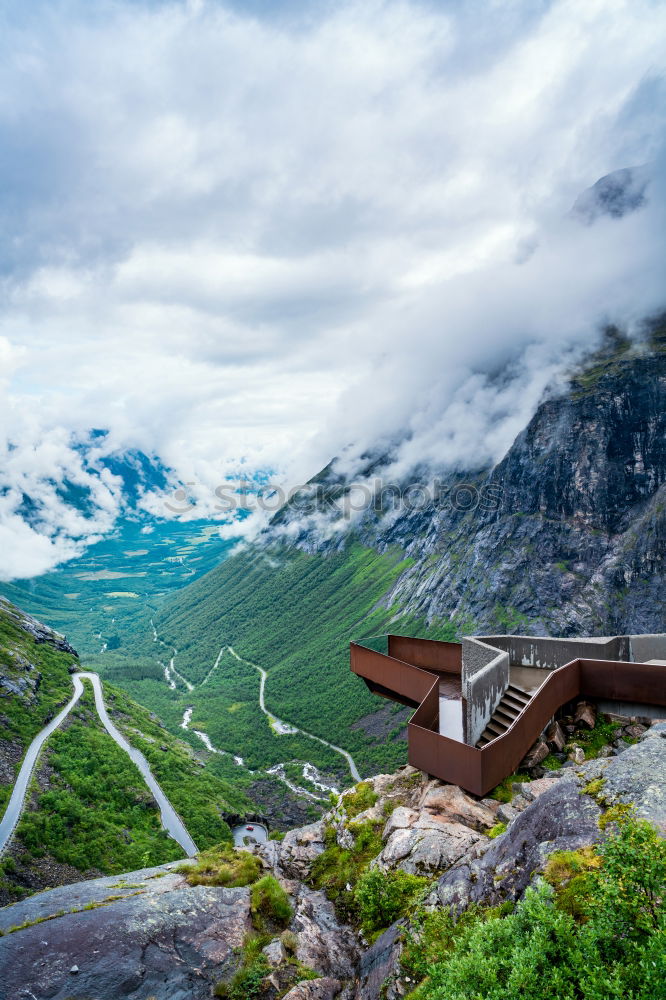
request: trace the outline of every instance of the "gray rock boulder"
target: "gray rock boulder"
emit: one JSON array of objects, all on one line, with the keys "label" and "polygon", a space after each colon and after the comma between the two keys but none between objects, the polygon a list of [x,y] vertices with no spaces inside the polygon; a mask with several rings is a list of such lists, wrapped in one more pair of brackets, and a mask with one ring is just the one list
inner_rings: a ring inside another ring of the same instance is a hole
[{"label": "gray rock boulder", "polygon": [[356,937],[351,928],[339,923],[333,906],[323,892],[312,890],[305,886],[292,883],[284,883],[285,887],[295,899],[295,911],[290,929],[296,933],[298,941],[296,952],[297,959],[325,977],[333,977],[339,979],[354,979],[360,951]]},{"label": "gray rock boulder", "polygon": [[430,898],[430,902],[461,910],[473,902],[493,905],[520,897],[537,872],[541,870],[548,854],[556,850],[573,850],[599,838],[598,819],[602,810],[589,796],[581,795],[575,774],[568,772],[513,819],[506,833],[494,840],[481,858],[457,865],[443,875]]},{"label": "gray rock boulder", "polygon": [[449,823],[425,814],[420,814],[412,826],[402,829],[396,829],[390,834],[384,847],[374,863],[380,870],[399,869],[410,874],[431,874],[446,869],[469,853],[482,838],[482,835],[459,823]]},{"label": "gray rock boulder", "polygon": [[324,838],[323,825],[321,821],[288,832],[282,842],[278,845],[277,866],[288,879],[303,879],[307,877],[314,861],[324,850]]},{"label": "gray rock boulder", "polygon": [[238,965],[234,949],[239,947],[251,926],[249,890],[186,885],[185,878],[167,867],[106,878],[50,890],[0,911],[0,925],[5,933],[0,939],[0,966],[3,970],[2,1000],[24,1000],[28,996],[64,1000],[73,996],[72,980],[76,978],[76,996],[112,1000],[122,997],[139,1000],[152,996],[160,1000],[208,1000],[215,983]]},{"label": "gray rock boulder", "polygon": [[[646,731],[637,744],[628,747],[620,756],[591,760],[522,786],[520,799],[531,800],[522,811],[512,815],[513,808],[504,806],[498,812],[498,816],[506,815],[510,822],[506,833],[494,840],[480,857],[457,864],[442,876],[430,898],[432,905],[451,906],[459,910],[474,902],[491,905],[519,898],[536,875],[542,871],[548,855],[557,850],[574,850],[597,841],[601,838],[598,822],[604,808],[620,803],[633,805],[638,816],[648,819],[666,834],[666,722],[659,722]],[[602,784],[593,792],[589,785],[603,778]]]},{"label": "gray rock boulder", "polygon": [[633,804],[639,817],[647,819],[654,824],[666,835],[666,722],[659,722],[646,731],[637,744],[627,746],[620,755],[606,760],[589,761],[579,770],[585,781],[591,781],[598,777],[603,778],[604,784],[601,794],[606,804]]},{"label": "gray rock boulder", "polygon": [[339,996],[342,985],[339,981],[333,978],[327,977],[303,982],[296,985],[284,996],[283,1000],[331,1000]]},{"label": "gray rock boulder", "polygon": [[403,922],[397,922],[385,931],[361,957],[358,980],[354,1000],[393,1000],[399,995],[396,991],[396,977],[399,966],[399,959],[403,948],[401,936]]},{"label": "gray rock boulder", "polygon": [[391,813],[384,826],[382,837],[385,845],[373,864],[382,870],[399,869],[410,874],[431,874],[442,871],[472,852],[480,842],[486,841],[482,832],[496,823],[495,811],[484,804],[472,798],[458,787],[432,780],[414,786],[409,805],[399,805]]}]

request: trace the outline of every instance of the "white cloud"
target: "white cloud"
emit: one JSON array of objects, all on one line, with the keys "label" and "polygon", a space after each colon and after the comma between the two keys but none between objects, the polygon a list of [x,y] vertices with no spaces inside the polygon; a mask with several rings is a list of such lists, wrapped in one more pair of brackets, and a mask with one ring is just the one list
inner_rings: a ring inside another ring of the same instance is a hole
[{"label": "white cloud", "polygon": [[[131,2],[108,5],[60,2],[17,8],[6,19],[0,44],[0,217],[4,238],[0,262],[0,383],[3,439],[19,443],[20,459],[5,453],[4,479],[39,492],[46,537],[76,538],[81,524],[49,498],[44,442],[57,440],[60,468],[77,469],[69,435],[108,426],[115,447],[142,447],[209,491],[237,468],[272,468],[296,483],[346,448],[348,456],[400,434],[399,470],[418,460],[441,464],[497,458],[533,410],[543,386],[567,353],[591,344],[601,319],[632,320],[663,303],[664,187],[657,170],[648,208],[622,220],[601,219],[587,229],[566,216],[577,195],[605,172],[658,159],[663,148],[666,8],[648,0],[608,0],[466,4],[389,0],[351,0],[323,5],[274,3],[265,17],[246,4]],[[99,486],[100,531],[117,510],[117,497]],[[516,381],[499,386],[487,377],[510,360]],[[60,558],[66,549],[36,543],[36,560]],[[17,530],[11,507],[5,507],[5,529]]]}]

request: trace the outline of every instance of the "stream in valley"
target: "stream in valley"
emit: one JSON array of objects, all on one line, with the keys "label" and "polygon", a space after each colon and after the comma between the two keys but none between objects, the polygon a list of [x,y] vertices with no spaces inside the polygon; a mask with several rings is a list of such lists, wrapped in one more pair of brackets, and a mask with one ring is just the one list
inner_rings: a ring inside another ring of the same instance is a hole
[{"label": "stream in valley", "polygon": [[[258,700],[259,708],[266,717],[271,728],[277,735],[300,735],[323,745],[341,756],[346,762],[352,779],[356,782],[361,780],[358,769],[350,753],[324,739],[281,719],[266,707],[265,688],[268,675],[264,668],[243,658],[230,646],[222,646],[212,666],[198,687],[206,685],[219,664],[225,650],[238,661],[251,667],[259,673],[259,689]],[[327,801],[330,793],[339,794],[339,790],[330,780],[325,778],[312,763],[306,762],[302,764],[302,777],[323,794],[318,794],[288,778],[286,772],[286,763],[278,764],[266,769],[266,773],[277,778],[295,793],[314,801]],[[241,756],[214,746],[207,733],[190,727],[194,706],[187,706],[184,712],[180,727],[195,734],[209,752],[232,757],[237,766],[246,767]],[[178,650],[174,649],[168,666],[161,662],[170,690],[177,690],[175,678],[180,680],[190,693],[196,688],[174,668],[174,660]],[[166,646],[159,636],[151,618],[154,641]]]}]

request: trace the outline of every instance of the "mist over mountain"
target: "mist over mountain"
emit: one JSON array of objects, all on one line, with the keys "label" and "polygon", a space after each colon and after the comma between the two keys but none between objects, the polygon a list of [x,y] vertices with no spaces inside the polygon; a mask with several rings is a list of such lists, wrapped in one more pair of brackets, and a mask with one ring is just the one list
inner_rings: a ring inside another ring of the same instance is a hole
[{"label": "mist over mountain", "polygon": [[0,579],[8,580],[34,577],[75,556],[111,532],[120,517],[140,518],[157,509],[169,516],[160,499],[177,485],[174,475],[156,456],[149,456],[135,449],[119,450],[108,431],[96,430],[81,436],[67,435],[62,429],[45,433],[28,448],[25,441],[8,439],[0,453],[0,541],[3,555],[0,567]]},{"label": "mist over mountain", "polygon": [[[109,530],[117,507],[113,470],[90,474],[73,444],[96,427],[108,428],[109,452],[155,456],[180,484],[196,484],[208,498],[228,477],[268,470],[287,488],[306,482],[334,456],[347,476],[364,454],[393,453],[398,478],[420,468],[485,466],[500,461],[558,373],[595,347],[608,323],[640,338],[641,321],[663,309],[664,193],[663,9],[649,1],[582,8],[563,2],[486,5],[481,18],[466,5],[396,1],[335,3],[304,11],[291,3],[245,5],[214,3],[117,3],[98,14],[79,0],[12,11],[0,41],[6,101],[0,109],[1,176],[0,433],[3,494],[0,510],[5,576],[38,574],[69,557],[83,539]],[[57,497],[65,481],[90,493],[91,523]],[[29,521],[20,515],[23,492],[36,504]]]}]

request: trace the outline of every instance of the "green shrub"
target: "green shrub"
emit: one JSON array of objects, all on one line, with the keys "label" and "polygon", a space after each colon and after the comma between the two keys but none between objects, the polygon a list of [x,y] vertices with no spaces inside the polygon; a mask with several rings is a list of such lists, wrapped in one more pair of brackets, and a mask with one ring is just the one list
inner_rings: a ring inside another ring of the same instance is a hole
[{"label": "green shrub", "polygon": [[258,879],[262,869],[259,859],[247,851],[236,850],[226,842],[199,854],[197,865],[182,865],[178,870],[185,875],[190,885],[209,885],[231,887],[238,887],[251,884]]},{"label": "green shrub", "polygon": [[[607,840],[599,848],[553,854],[546,870],[546,881],[528,891],[511,914],[466,913],[461,930],[446,916],[425,916],[413,934],[425,954],[419,959],[414,945],[408,939],[402,961],[404,969],[413,971],[415,978],[428,975],[412,996],[421,1000],[563,1000],[665,1000],[666,950],[663,939],[666,932],[666,844],[649,824],[624,815],[619,818]],[[572,894],[565,891],[581,878],[575,897],[575,913],[571,911]],[[441,945],[434,932],[441,930]]]},{"label": "green shrub", "polygon": [[476,922],[463,930],[447,960],[432,967],[428,991],[421,994],[435,1000],[475,1000],[488,997],[494,1000],[555,1000],[574,1000],[575,995],[570,986],[569,965],[575,928],[574,918],[552,907],[551,899],[553,891],[548,885],[537,890],[529,889],[514,913],[506,917]]},{"label": "green shrub", "polygon": [[591,887],[591,919],[599,929],[604,928],[609,944],[613,938],[622,942],[639,939],[646,933],[654,933],[666,927],[666,843],[648,822],[628,816],[618,822],[612,835],[603,842],[599,849],[601,864]]},{"label": "green shrub", "polygon": [[449,953],[457,940],[466,928],[475,924],[512,911],[512,904],[506,903],[496,909],[484,909],[473,904],[461,914],[455,917],[446,909],[427,910],[422,906],[417,908],[403,936],[403,949],[400,959],[402,969],[412,982],[420,982],[427,974],[428,968]]},{"label": "green shrub", "polygon": [[361,782],[355,786],[354,791],[342,797],[341,802],[349,819],[352,819],[362,812],[372,807],[378,800],[379,796],[373,789],[369,782]]},{"label": "green shrub", "polygon": [[383,872],[377,868],[369,868],[360,877],[354,891],[354,898],[357,905],[360,922],[364,933],[371,935],[387,927],[404,914],[409,906],[428,883],[428,879],[398,871]]},{"label": "green shrub", "polygon": [[268,927],[286,927],[294,914],[287,894],[274,876],[268,875],[262,878],[251,887],[251,906],[252,922],[256,929],[262,930]]},{"label": "green shrub", "polygon": [[339,917],[348,922],[359,923],[358,904],[354,895],[354,889],[360,876],[371,860],[379,854],[382,848],[382,840],[376,824],[366,822],[358,824],[351,824],[349,828],[355,838],[351,849],[341,849],[335,840],[335,831],[331,828],[325,832],[326,849],[315,861],[311,869],[309,881],[313,888],[323,889],[334,904]]}]

